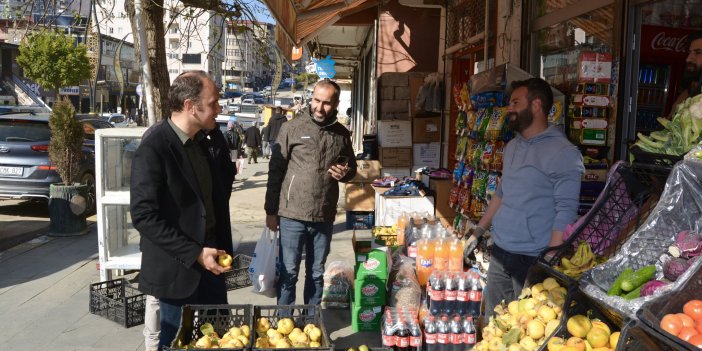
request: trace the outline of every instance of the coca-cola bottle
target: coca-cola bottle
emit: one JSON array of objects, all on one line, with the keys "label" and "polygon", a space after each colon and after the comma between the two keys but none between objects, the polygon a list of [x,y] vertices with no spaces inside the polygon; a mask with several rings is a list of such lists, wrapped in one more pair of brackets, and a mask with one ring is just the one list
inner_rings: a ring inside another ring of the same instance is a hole
[{"label": "coca-cola bottle", "polygon": [[476,342],[476,331],[472,316],[466,316],[463,321],[463,341],[465,350],[471,350],[474,346]]},{"label": "coca-cola bottle", "polygon": [[445,289],[444,284],[443,273],[436,271],[434,271],[430,277],[429,283],[431,287],[430,304],[429,308],[432,315],[437,316],[443,311],[443,306]]},{"label": "coca-cola bottle", "polygon": [[420,328],[417,319],[411,321],[409,325],[410,340],[409,351],[422,351],[422,332]]},{"label": "coca-cola bottle", "polygon": [[[417,248],[417,241],[419,238],[420,233],[417,227],[413,225],[409,225],[411,229],[409,239],[407,243],[407,256],[411,258],[416,258],[418,249]],[[411,223],[414,219],[410,219]]]},{"label": "coca-cola bottle", "polygon": [[384,320],[383,319],[382,330],[382,344],[384,348],[395,348],[395,326],[392,318],[388,310]]},{"label": "coca-cola bottle", "polygon": [[425,351],[438,351],[437,342],[437,329],[434,316],[428,316],[423,320],[424,332],[424,337]]},{"label": "coca-cola bottle", "polygon": [[395,351],[409,351],[409,340],[410,332],[409,328],[407,324],[403,319],[399,319],[395,333],[394,341],[395,345]]},{"label": "coca-cola bottle", "polygon": [[457,281],[454,275],[455,274],[447,273],[445,277],[445,286],[443,308],[443,313],[450,315],[456,312],[457,288]]},{"label": "coca-cola bottle", "polygon": [[457,284],[456,301],[455,305],[457,309],[455,309],[458,314],[463,315],[468,314],[470,302],[469,297],[470,292],[471,288],[470,280],[466,273],[458,273]]},{"label": "coca-cola bottle", "polygon": [[455,313],[449,323],[449,327],[450,335],[449,334],[450,351],[462,351],[463,343],[464,335],[463,337],[463,332],[461,316]]},{"label": "coca-cola bottle", "polygon": [[470,306],[469,310],[469,314],[475,317],[480,316],[481,309],[482,293],[482,287],[480,281],[478,277],[474,277],[471,281],[471,289],[469,294]]},{"label": "coca-cola bottle", "polygon": [[449,337],[450,333],[449,326],[449,320],[447,314],[442,314],[436,323],[437,331],[437,339],[438,351],[450,351],[450,346]]}]

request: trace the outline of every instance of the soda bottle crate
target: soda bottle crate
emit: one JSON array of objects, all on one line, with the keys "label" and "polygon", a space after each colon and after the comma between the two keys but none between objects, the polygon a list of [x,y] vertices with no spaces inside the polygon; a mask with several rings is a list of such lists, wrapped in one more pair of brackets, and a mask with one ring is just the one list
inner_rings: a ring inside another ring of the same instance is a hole
[{"label": "soda bottle crate", "polygon": [[210,323],[213,327],[214,331],[221,337],[232,327],[239,327],[243,325],[249,326],[250,332],[250,344],[242,348],[224,348],[221,350],[246,350],[250,349],[255,331],[253,327],[252,317],[252,305],[185,305],[182,309],[182,314],[180,326],[170,348],[171,351],[176,351],[192,349],[189,345],[191,341],[197,340],[203,336],[200,330],[201,326],[206,323]]},{"label": "soda bottle crate", "polygon": [[252,285],[248,271],[252,260],[251,256],[240,254],[233,256],[232,269],[224,274],[226,285],[228,291],[239,289]]},{"label": "soda bottle crate", "polygon": [[702,269],[698,263],[687,269],[695,269],[691,276],[680,286],[676,289],[671,290],[656,298],[643,304],[642,308],[637,313],[637,317],[646,327],[655,331],[657,335],[661,335],[664,339],[668,339],[680,349],[691,350],[699,350],[698,348],[667,332],[660,327],[660,322],[666,314],[675,313],[683,313],[683,307],[689,300],[696,299],[700,299],[702,288]]},{"label": "soda bottle crate", "polygon": [[[295,327],[302,329],[308,324],[311,323],[318,327],[322,333],[320,340],[320,347],[313,347],[301,348],[297,347],[289,348],[285,350],[304,351],[326,351],[324,350],[334,351],[334,345],[332,344],[324,324],[320,306],[316,305],[263,305],[253,307],[253,324],[255,325],[257,320],[262,317],[267,318],[270,322],[270,328],[277,329],[279,321],[284,318],[291,318]],[[264,348],[259,348],[253,347],[253,350],[270,351],[278,350],[274,347]],[[251,345],[255,345],[256,332],[252,328],[252,341]]]},{"label": "soda bottle crate", "polygon": [[617,351],[676,351],[681,349],[679,345],[668,338],[662,335],[650,328],[640,321],[628,319],[622,329],[616,348]]},{"label": "soda bottle crate", "polygon": [[579,243],[585,241],[589,243],[592,251],[595,255],[609,259],[615,255],[626,241],[646,219],[655,205],[657,200],[650,186],[629,167],[621,161],[612,166],[608,174],[606,185],[589,211],[574,224],[575,228],[562,245],[545,250],[538,256],[538,262],[542,266],[561,282],[568,282],[568,285],[577,283],[577,279],[553,268],[560,263],[562,258],[568,258],[572,257]]},{"label": "soda bottle crate", "polygon": [[145,323],[144,322],[145,301],[146,297],[130,284],[127,279],[123,278],[96,283],[90,285],[90,302],[89,309],[91,313],[101,316],[128,328]]}]

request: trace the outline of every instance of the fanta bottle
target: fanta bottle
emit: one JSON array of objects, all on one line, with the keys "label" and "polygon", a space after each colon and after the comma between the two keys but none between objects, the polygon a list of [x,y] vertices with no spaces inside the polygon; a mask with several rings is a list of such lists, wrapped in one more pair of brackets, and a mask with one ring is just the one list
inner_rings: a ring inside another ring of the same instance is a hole
[{"label": "fanta bottle", "polygon": [[440,271],[447,271],[449,268],[449,252],[450,248],[448,238],[439,234],[435,240],[434,254],[434,258],[433,265],[434,269]]},{"label": "fanta bottle", "polygon": [[452,234],[450,238],[449,249],[449,271],[454,272],[463,272],[463,242],[461,241]]},{"label": "fanta bottle", "polygon": [[405,237],[406,231],[409,224],[409,219],[406,213],[404,211],[401,216],[398,218],[397,223],[397,245],[401,245],[401,246],[405,245],[406,240]]},{"label": "fanta bottle", "polygon": [[422,236],[422,238],[418,241],[417,246],[418,250],[417,254],[416,265],[417,275],[420,286],[425,286],[431,273],[433,269],[434,248],[430,239],[426,236]]}]

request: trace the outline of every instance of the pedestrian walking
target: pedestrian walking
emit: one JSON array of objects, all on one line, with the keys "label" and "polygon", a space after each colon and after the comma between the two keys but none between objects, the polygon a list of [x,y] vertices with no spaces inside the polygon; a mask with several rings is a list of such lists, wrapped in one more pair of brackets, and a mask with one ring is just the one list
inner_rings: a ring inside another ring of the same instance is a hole
[{"label": "pedestrian walking", "polygon": [[269,142],[270,127],[270,123],[269,123],[261,129],[261,134],[262,148],[263,158],[268,159],[270,158],[270,152],[271,154]]},{"label": "pedestrian walking", "polygon": [[258,163],[257,158],[258,150],[261,145],[261,132],[255,124],[246,129],[245,136],[246,151],[248,156],[247,163],[251,165],[251,161],[253,158],[254,163]]},{"label": "pedestrian walking", "polygon": [[272,157],[270,162],[265,205],[267,227],[271,230],[280,230],[279,255],[281,264],[277,292],[277,303],[283,305],[295,304],[297,283],[303,245],[306,251],[306,275],[304,287],[304,304],[320,304],[322,294],[324,267],[329,250],[339,194],[339,182],[345,182],[353,178],[356,173],[356,163],[349,131],[337,121],[340,87],[330,80],[322,80],[315,86],[311,106],[303,110],[297,118],[283,124],[272,148]]}]

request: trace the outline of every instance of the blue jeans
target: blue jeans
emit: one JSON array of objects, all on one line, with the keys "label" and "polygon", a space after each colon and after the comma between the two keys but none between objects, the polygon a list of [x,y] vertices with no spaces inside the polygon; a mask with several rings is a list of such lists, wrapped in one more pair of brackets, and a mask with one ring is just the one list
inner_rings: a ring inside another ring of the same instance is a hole
[{"label": "blue jeans", "polygon": [[306,246],[305,271],[306,275],[304,287],[304,304],[320,304],[322,295],[324,267],[329,252],[333,227],[333,222],[313,222],[301,221],[280,217],[280,236],[279,257],[281,263],[277,294],[277,301],[279,305],[294,305],[296,298],[296,286],[302,254],[302,247]]},{"label": "blue jeans", "polygon": [[171,299],[163,298],[159,299],[160,313],[160,323],[161,329],[158,350],[163,350],[163,346],[170,347],[172,342],[175,338],[181,321],[182,307],[187,304],[227,304],[227,292],[226,285],[223,275],[217,276],[210,272],[202,269],[200,281],[197,290],[190,296],[183,299]]},{"label": "blue jeans", "polygon": [[494,313],[493,310],[502,300],[509,302],[516,299],[520,294],[526,280],[528,271],[536,261],[537,257],[523,255],[511,253],[500,248],[494,244],[492,251],[487,276],[487,284],[483,292],[485,320]]}]

